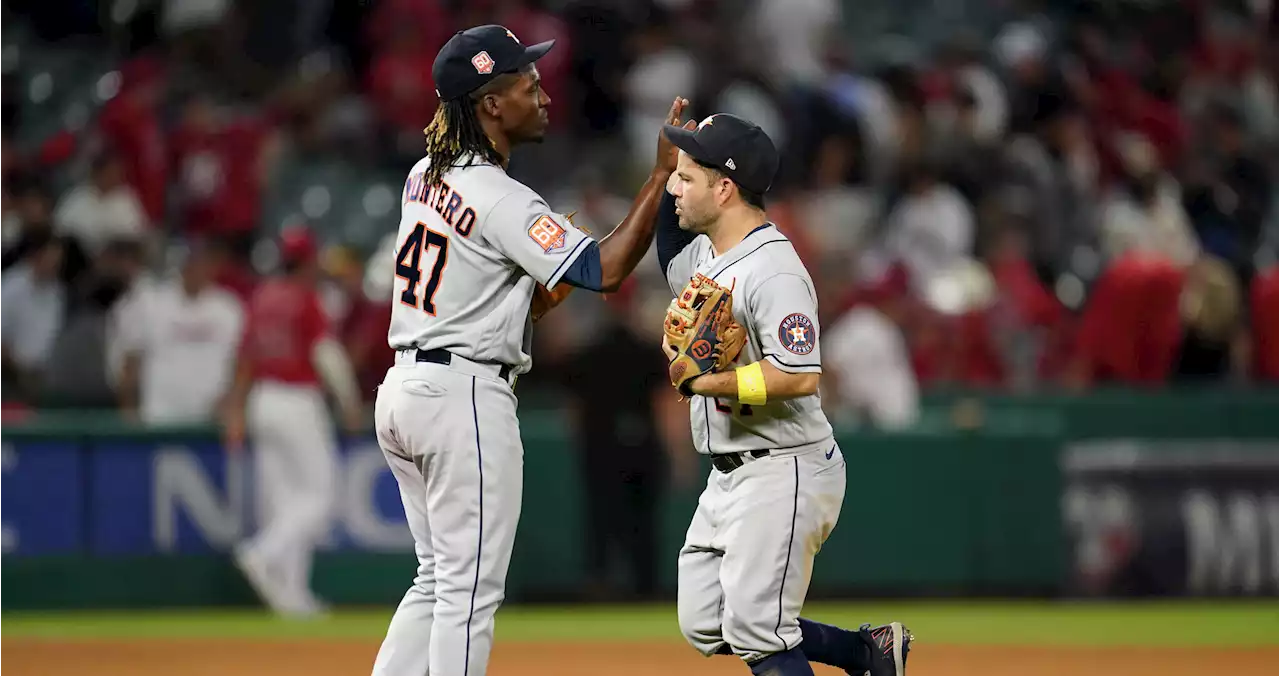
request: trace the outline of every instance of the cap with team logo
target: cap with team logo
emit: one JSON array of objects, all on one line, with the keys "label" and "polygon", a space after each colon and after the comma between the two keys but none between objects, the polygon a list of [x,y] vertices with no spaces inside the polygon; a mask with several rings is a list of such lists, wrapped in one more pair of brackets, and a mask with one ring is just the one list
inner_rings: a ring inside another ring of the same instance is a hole
[{"label": "cap with team logo", "polygon": [[552,40],[525,47],[510,30],[498,25],[482,25],[458,32],[442,47],[433,64],[432,73],[438,96],[445,101],[456,99],[477,89],[501,74],[514,72],[544,56],[555,44]]},{"label": "cap with team logo", "polygon": [[779,165],[778,153],[770,138],[759,126],[733,114],[721,113],[705,118],[694,131],[667,124],[664,131],[671,142],[701,164],[717,168],[746,190],[761,195],[769,190]]}]

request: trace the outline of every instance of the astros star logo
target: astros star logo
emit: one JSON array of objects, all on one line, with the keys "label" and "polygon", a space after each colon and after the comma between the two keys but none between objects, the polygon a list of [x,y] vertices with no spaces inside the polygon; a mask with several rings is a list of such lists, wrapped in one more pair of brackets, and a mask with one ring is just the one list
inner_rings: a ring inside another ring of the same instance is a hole
[{"label": "astros star logo", "polygon": [[784,318],[780,324],[777,335],[779,341],[786,350],[795,354],[802,355],[808,354],[814,350],[816,342],[816,328],[813,322],[805,313],[792,313]]},{"label": "astros star logo", "polygon": [[507,29],[506,31],[506,35],[519,44],[521,44],[519,40],[514,34],[511,30]]}]

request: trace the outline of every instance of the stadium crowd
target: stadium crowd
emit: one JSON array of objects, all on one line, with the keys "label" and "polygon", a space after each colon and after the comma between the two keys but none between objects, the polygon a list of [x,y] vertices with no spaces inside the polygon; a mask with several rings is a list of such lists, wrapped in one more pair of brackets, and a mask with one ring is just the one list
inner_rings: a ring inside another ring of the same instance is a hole
[{"label": "stadium crowd", "polygon": [[[285,225],[309,224],[325,245],[325,287],[332,317],[370,400],[391,355],[385,343],[395,202],[386,194],[365,193],[366,225],[357,230],[323,227],[311,217],[337,209],[329,191],[303,190],[300,206],[285,204],[278,179],[284,167],[338,161],[353,172],[399,177],[421,154],[421,131],[437,105],[430,72],[435,51],[461,26],[501,22],[527,43],[555,38],[558,46],[539,66],[555,131],[545,144],[517,154],[510,171],[598,235],[608,231],[625,210],[670,99],[687,95],[697,117],[724,110],[755,120],[770,133],[785,159],[768,201],[769,215],[797,244],[818,281],[827,369],[824,398],[838,417],[893,429],[913,423],[921,391],[944,387],[1022,391],[1124,384],[1276,382],[1277,372],[1276,8],[1274,2],[1027,0],[932,2],[609,0],[382,0],[378,2],[160,0],[115,3],[13,2],[4,9],[3,392],[7,407],[114,407],[141,417],[139,388],[204,383],[190,405],[211,419],[231,368],[243,301],[274,264],[272,241]],[[539,327],[531,387],[577,383],[578,410],[587,411],[617,383],[562,369],[571,354],[593,350],[636,365],[635,383],[662,382],[655,336],[669,294],[653,262],[621,292],[604,300],[575,293],[576,313],[552,313]],[[84,100],[52,116],[38,105],[75,76],[47,65],[70,53],[101,67],[69,93]],[[680,413],[659,388],[635,415],[662,411],[659,433],[678,434]],[[131,358],[188,342],[153,378],[140,382]],[[622,436],[653,447],[649,432]]]}]

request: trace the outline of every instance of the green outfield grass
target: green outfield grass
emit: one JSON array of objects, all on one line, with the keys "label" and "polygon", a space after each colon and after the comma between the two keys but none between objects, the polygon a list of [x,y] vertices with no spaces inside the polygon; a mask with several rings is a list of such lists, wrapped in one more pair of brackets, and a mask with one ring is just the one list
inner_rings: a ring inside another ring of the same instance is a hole
[{"label": "green outfield grass", "polygon": [[[806,617],[851,627],[866,621],[877,623],[899,618],[908,624],[921,642],[982,645],[1163,645],[1276,646],[1280,616],[1275,602],[1157,602],[1125,603],[910,601],[906,602],[812,603],[806,609]],[[27,612],[0,614],[0,633],[5,638],[83,639],[88,638],[224,638],[377,640],[383,633],[392,609],[344,609],[325,619],[301,622],[277,620],[255,610],[219,610],[56,613]],[[512,606],[500,610],[497,630],[500,641],[625,641],[680,640],[673,606],[596,607]]]}]

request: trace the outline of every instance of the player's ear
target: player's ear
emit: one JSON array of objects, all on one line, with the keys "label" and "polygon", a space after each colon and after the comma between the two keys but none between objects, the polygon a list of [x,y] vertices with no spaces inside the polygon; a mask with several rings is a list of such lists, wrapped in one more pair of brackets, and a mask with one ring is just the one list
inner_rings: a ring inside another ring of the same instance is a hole
[{"label": "player's ear", "polygon": [[481,110],[491,117],[500,117],[501,106],[496,94],[488,93],[481,98],[480,105]]},{"label": "player's ear", "polygon": [[717,183],[717,199],[720,205],[724,205],[734,193],[736,186],[731,179],[722,176]]}]

